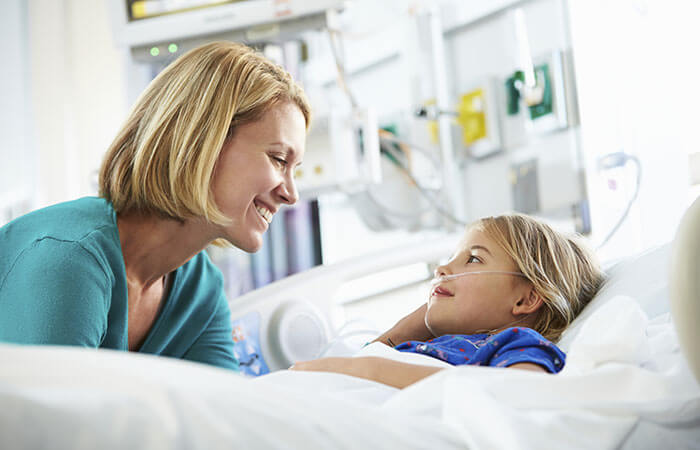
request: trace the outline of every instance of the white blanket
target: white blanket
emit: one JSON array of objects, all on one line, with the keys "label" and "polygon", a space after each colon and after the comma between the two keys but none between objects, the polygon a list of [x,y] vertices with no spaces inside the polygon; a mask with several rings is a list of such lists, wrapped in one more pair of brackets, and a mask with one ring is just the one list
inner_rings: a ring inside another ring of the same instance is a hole
[{"label": "white blanket", "polygon": [[[484,367],[450,367],[403,390],[343,375],[283,371],[256,379],[247,379],[223,370],[176,360],[100,350],[0,345],[0,448],[139,448],[150,449],[173,448],[510,448],[695,448],[700,440],[700,390],[681,356],[668,315],[649,322],[634,300],[619,296],[598,309],[585,323],[571,344],[565,369],[557,375]],[[415,363],[443,364],[427,356],[399,353],[378,343],[365,348],[360,355],[379,355]]]}]

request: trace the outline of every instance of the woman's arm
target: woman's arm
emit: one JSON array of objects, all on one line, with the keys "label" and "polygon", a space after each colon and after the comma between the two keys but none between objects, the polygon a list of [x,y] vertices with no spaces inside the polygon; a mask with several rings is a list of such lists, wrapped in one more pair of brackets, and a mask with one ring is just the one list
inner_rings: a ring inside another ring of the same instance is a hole
[{"label": "woman's arm", "polygon": [[328,372],[339,373],[366,379],[378,382],[401,389],[442,370],[442,368],[405,363],[379,357],[352,357],[348,358],[338,357],[332,357],[296,363],[290,370]]},{"label": "woman's arm", "polygon": [[426,303],[397,322],[392,328],[381,335],[372,342],[381,342],[392,347],[404,342],[412,340],[419,341],[426,341],[435,337],[428,329],[425,323],[425,315],[427,308],[427,303]]}]

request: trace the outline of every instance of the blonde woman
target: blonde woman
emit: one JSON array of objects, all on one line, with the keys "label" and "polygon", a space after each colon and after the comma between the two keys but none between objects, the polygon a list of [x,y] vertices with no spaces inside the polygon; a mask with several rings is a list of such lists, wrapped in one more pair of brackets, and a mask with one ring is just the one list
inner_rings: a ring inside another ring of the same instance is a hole
[{"label": "blonde woman", "polygon": [[259,249],[271,219],[281,206],[298,201],[292,173],[303,157],[311,110],[303,92],[286,72],[243,44],[216,42],[194,49],[173,62],[145,89],[105,156],[100,173],[100,197],[80,199],[35,211],[0,228],[0,341],[34,344],[74,345],[144,352],[195,361],[236,369],[228,306],[223,290],[222,277],[203,251],[210,243],[229,243],[251,253]]},{"label": "blonde woman", "polygon": [[[568,238],[545,224],[527,216],[515,214],[482,219],[469,228],[455,255],[445,264],[437,268],[428,302],[404,318],[377,340],[404,352],[422,353],[456,365],[484,365],[556,373],[565,365],[565,355],[555,344],[565,329],[596,294],[604,279],[602,272],[592,255],[576,238]],[[439,368],[404,363],[377,357],[356,357],[352,358],[327,358],[295,364],[291,369],[337,372],[369,379],[402,388],[436,372]]]}]

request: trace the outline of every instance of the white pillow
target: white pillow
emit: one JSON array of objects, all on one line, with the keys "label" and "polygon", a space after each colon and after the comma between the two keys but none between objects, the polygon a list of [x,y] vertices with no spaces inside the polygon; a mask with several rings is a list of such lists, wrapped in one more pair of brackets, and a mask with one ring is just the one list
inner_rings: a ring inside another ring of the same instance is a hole
[{"label": "white pillow", "polygon": [[579,373],[586,372],[602,364],[613,362],[638,366],[649,359],[650,353],[646,332],[649,321],[636,300],[627,296],[614,296],[594,311],[581,326],[568,351],[565,369],[569,373],[574,372]]},{"label": "white pillow", "polygon": [[647,317],[652,319],[670,311],[670,307],[668,290],[671,249],[671,243],[647,250],[637,256],[620,261],[606,270],[607,279],[600,291],[566,330],[557,344],[563,351],[567,352],[583,324],[593,313],[616,296],[626,296],[635,300]]}]

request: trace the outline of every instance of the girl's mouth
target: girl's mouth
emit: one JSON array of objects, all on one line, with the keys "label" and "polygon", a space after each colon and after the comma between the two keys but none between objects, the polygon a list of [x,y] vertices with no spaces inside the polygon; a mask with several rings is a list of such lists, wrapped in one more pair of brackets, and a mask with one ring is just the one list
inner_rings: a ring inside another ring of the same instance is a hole
[{"label": "girl's mouth", "polygon": [[432,292],[432,296],[446,297],[450,297],[453,296],[453,293],[445,288],[440,286],[436,286],[433,290]]}]

